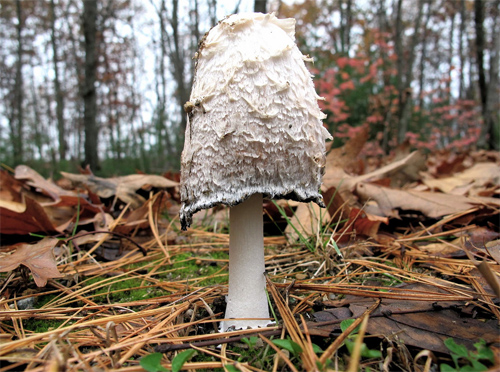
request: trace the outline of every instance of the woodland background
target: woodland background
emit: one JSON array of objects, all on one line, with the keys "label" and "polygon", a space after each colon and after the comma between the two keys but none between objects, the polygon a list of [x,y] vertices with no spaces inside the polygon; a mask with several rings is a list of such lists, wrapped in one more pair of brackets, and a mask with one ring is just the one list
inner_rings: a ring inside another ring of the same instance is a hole
[{"label": "woodland background", "polygon": [[223,16],[237,11],[275,11],[279,17],[294,17],[297,21],[296,40],[302,52],[315,58],[314,65],[310,65],[320,95],[327,99],[320,104],[329,117],[324,121],[335,138],[334,148],[363,127],[369,128],[369,145],[363,150],[372,156],[383,156],[404,142],[416,148],[460,151],[476,148],[499,149],[499,98],[500,0],[336,0],[282,1],[152,0],[72,0],[18,1],[1,0],[0,8],[0,160],[12,168],[20,163],[34,166],[44,175],[86,164],[99,174],[131,174],[138,169],[150,173],[178,169],[186,120],[182,106],[188,99],[193,76],[194,59],[199,39]]}]

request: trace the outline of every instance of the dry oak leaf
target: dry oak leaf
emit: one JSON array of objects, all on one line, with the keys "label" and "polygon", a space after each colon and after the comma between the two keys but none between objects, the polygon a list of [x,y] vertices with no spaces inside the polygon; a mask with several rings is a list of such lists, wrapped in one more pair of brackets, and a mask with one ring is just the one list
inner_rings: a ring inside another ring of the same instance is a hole
[{"label": "dry oak leaf", "polygon": [[[411,297],[405,298],[405,293],[400,291],[401,298],[384,299],[379,307],[371,314],[366,331],[372,335],[389,337],[395,335],[406,344],[443,353],[449,353],[443,342],[446,338],[453,337],[473,349],[473,343],[483,337],[487,342],[498,345],[498,333],[496,321],[492,319],[484,321],[477,319],[465,317],[462,313],[468,305],[466,301],[451,301],[446,299],[435,301],[425,301],[412,299]],[[330,337],[331,333],[339,328],[341,320],[358,317],[372,305],[375,299],[356,295],[348,295],[342,300],[323,303],[330,308],[315,313],[314,318],[319,318],[319,322],[308,322],[307,327],[311,335]],[[435,296],[441,294],[445,296],[451,294],[447,288],[441,288],[426,284],[414,283],[402,285],[398,288],[408,289],[408,294],[417,294]]]},{"label": "dry oak leaf", "polygon": [[[421,162],[422,156],[418,151],[414,151],[404,158],[393,162],[374,171],[369,173],[357,176],[352,176],[346,173],[341,167],[333,165],[330,167],[328,161],[327,164],[325,174],[323,178],[323,184],[322,189],[326,190],[334,186],[346,201],[350,198],[345,196],[355,189],[357,184],[371,180],[377,180],[387,175],[390,175],[408,168],[412,168],[417,163]],[[331,152],[327,157],[327,161],[331,154]]]},{"label": "dry oak leaf", "polygon": [[83,175],[61,172],[62,175],[76,184],[81,184],[86,186],[92,192],[103,198],[107,198],[115,196],[126,203],[130,203],[132,209],[138,208],[145,203],[146,199],[135,192],[147,185],[160,188],[169,188],[176,187],[178,183],[160,176],[154,175],[142,175],[138,174],[112,178],[102,178],[91,175]]},{"label": "dry oak leaf", "polygon": [[20,165],[15,168],[15,173],[14,177],[18,180],[30,180],[26,182],[29,185],[38,189],[44,194],[50,197],[55,201],[60,201],[61,196],[65,196],[78,197],[74,192],[65,190],[59,187],[59,186],[43,177],[37,172],[31,168],[25,165]]},{"label": "dry oak leaf", "polygon": [[351,239],[351,233],[355,232],[357,236],[360,235],[375,238],[377,237],[380,225],[382,223],[388,224],[388,217],[380,217],[366,212],[358,208],[352,208],[350,212],[349,219],[345,224],[343,228],[339,230],[335,236],[335,241],[338,243],[345,243]]},{"label": "dry oak leaf", "polygon": [[15,179],[10,173],[5,170],[0,170],[0,200],[12,201],[17,202],[21,202],[22,198],[22,192],[24,188],[24,183],[20,181]]},{"label": "dry oak leaf", "polygon": [[487,205],[500,206],[500,200],[493,198],[482,197],[468,198],[463,196],[429,192],[408,191],[386,188],[367,183],[358,183],[355,191],[362,201],[371,200],[375,200],[385,216],[397,216],[397,209],[405,210],[418,211],[430,218],[438,218],[455,213],[466,211],[480,204]]},{"label": "dry oak leaf", "polygon": [[[138,208],[131,211],[130,213],[120,220],[119,224],[115,227],[114,231],[123,234],[129,234],[132,230],[149,228],[150,224],[148,216],[151,208],[154,217],[169,207],[168,195],[166,191],[161,191],[156,197],[152,196],[148,201]],[[153,206],[148,205],[153,201]],[[171,205],[168,213],[172,207]],[[176,216],[179,213],[175,213]]]},{"label": "dry oak leaf", "polygon": [[298,241],[301,236],[307,239],[308,238],[317,234],[320,230],[321,224],[330,219],[328,210],[322,210],[316,203],[307,203],[300,206],[297,209],[290,221],[285,230],[285,235],[290,242]]},{"label": "dry oak leaf", "polygon": [[20,243],[9,247],[9,252],[0,252],[0,272],[6,272],[14,270],[21,264],[29,268],[38,287],[44,287],[48,279],[62,277],[63,275],[58,271],[56,262],[52,250],[58,242],[58,239],[50,238],[45,238],[35,244]]},{"label": "dry oak leaf", "polygon": [[480,188],[489,184],[500,185],[500,165],[493,163],[478,163],[460,173],[457,173],[450,177],[434,179],[429,178],[422,180],[430,189],[438,189],[444,192],[459,195],[464,195],[472,188]]},{"label": "dry oak leaf", "polygon": [[63,231],[65,225],[69,223],[75,212],[70,208],[64,207],[78,207],[82,210],[84,209],[96,213],[102,212],[102,207],[99,202],[95,204],[91,201],[88,195],[66,190],[60,187],[51,181],[47,180],[34,170],[26,165],[20,165],[15,168],[15,180],[24,180],[27,185],[33,187],[40,193],[51,198],[53,201],[38,201],[39,204],[46,209],[46,213],[52,218],[54,224],[61,227],[57,229]]},{"label": "dry oak leaf", "polygon": [[5,234],[14,234],[25,235],[31,233],[41,232],[45,233],[54,232],[58,231],[44,209],[38,202],[24,195],[22,203],[0,199],[0,233]]},{"label": "dry oak leaf", "polygon": [[[335,187],[336,191],[336,197],[343,201],[347,201],[346,205],[354,204],[354,198],[352,192],[356,186],[369,179],[377,179],[389,173],[393,173],[406,167],[422,156],[417,152],[413,152],[403,159],[399,160],[370,173],[354,177],[348,174],[332,160],[327,167],[323,182],[322,190],[324,195],[328,195],[328,191]],[[292,226],[287,226],[285,233],[289,241],[297,241],[299,234],[310,236],[312,232],[317,231],[318,219],[312,216],[319,216],[319,207],[311,211],[309,204],[304,203],[300,203],[294,215]],[[383,216],[395,216],[390,213]],[[331,156],[332,152],[328,154],[327,159]],[[351,208],[347,207],[349,214]],[[295,231],[296,227],[299,232]]]}]

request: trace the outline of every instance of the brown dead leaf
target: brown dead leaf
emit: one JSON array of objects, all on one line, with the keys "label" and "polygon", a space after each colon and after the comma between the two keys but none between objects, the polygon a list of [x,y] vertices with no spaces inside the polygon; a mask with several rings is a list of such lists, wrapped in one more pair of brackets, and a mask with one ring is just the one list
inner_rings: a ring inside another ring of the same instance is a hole
[{"label": "brown dead leaf", "polygon": [[491,257],[499,264],[500,264],[500,238],[496,240],[492,241],[485,244],[485,248]]},{"label": "brown dead leaf", "polygon": [[[119,223],[113,231],[124,234],[128,234],[133,230],[138,229],[149,228],[149,223],[148,216],[150,207],[148,203],[144,203],[143,205],[127,214],[126,217],[122,218]],[[152,210],[155,216],[162,212],[166,209],[170,209],[172,206],[168,198],[168,194],[164,191],[160,191],[159,196],[153,198]]]},{"label": "brown dead leaf", "polygon": [[56,226],[60,226],[67,225],[76,212],[73,207],[78,207],[81,211],[88,210],[94,213],[102,212],[103,208],[102,204],[98,203],[94,203],[89,200],[89,196],[70,190],[63,189],[51,181],[44,179],[41,175],[31,168],[25,165],[18,165],[15,170],[15,180],[30,180],[25,183],[34,188],[40,193],[49,197],[52,201],[36,200],[40,205],[45,208],[46,213],[50,216]]},{"label": "brown dead leaf", "polygon": [[344,146],[330,150],[327,156],[326,161],[326,168],[340,168],[348,171],[356,163],[356,159],[359,154],[362,150],[368,138],[369,134],[368,127],[362,127],[360,131],[356,132],[356,134],[345,143]]},{"label": "brown dead leaf", "polygon": [[464,153],[460,155],[453,151],[443,151],[445,152],[437,153],[433,154],[433,159],[431,159],[431,165],[430,169],[433,174],[437,176],[441,176],[448,175],[461,171],[466,168],[464,162],[468,156]]},{"label": "brown dead leaf", "polygon": [[421,177],[421,172],[426,169],[426,156],[420,151],[416,151],[402,158],[404,161],[402,165],[396,169],[388,172],[385,176],[390,179],[390,185],[393,187],[402,187],[408,183],[418,181]]},{"label": "brown dead leaf", "polygon": [[327,166],[325,174],[323,178],[323,185],[322,189],[326,190],[332,187],[335,187],[343,198],[348,201],[354,199],[352,193],[355,189],[357,184],[361,182],[378,180],[387,175],[394,174],[399,171],[408,167],[411,168],[420,162],[422,155],[416,151],[402,159],[389,164],[372,172],[362,175],[354,177],[349,175],[339,166]]},{"label": "brown dead leaf", "polygon": [[8,248],[9,252],[0,253],[0,272],[6,272],[14,270],[21,264],[28,267],[31,271],[34,279],[37,286],[42,287],[46,285],[48,279],[53,278],[58,278],[63,276],[58,270],[52,250],[58,242],[58,239],[50,238],[45,238],[35,244],[20,243]]},{"label": "brown dead leaf", "polygon": [[5,234],[14,234],[25,235],[31,233],[50,233],[58,231],[47,214],[42,206],[36,201],[24,195],[22,202],[7,201],[0,199],[0,233]]},{"label": "brown dead leaf", "polygon": [[[483,321],[461,316],[460,309],[467,306],[465,301],[441,301],[437,302],[425,301],[411,301],[403,299],[383,299],[381,305],[370,317],[367,330],[371,335],[395,335],[406,344],[438,352],[449,353],[443,342],[447,338],[451,337],[473,348],[473,343],[482,338],[489,342],[498,343],[498,332],[495,320]],[[319,323],[307,322],[308,329],[311,335],[330,336],[332,332],[339,330],[341,320],[358,317],[372,305],[375,299],[352,295],[347,295],[344,300],[331,302],[328,308],[313,314]],[[426,292],[441,292],[445,295],[447,292],[431,285],[414,283],[404,285],[409,291]]]},{"label": "brown dead leaf", "polygon": [[338,243],[343,243],[348,241],[351,237],[351,233],[355,232],[358,235],[375,238],[377,237],[378,231],[381,223],[388,224],[388,219],[385,217],[381,217],[370,214],[358,208],[352,208],[349,216],[349,220],[345,223],[344,227],[338,231],[335,237],[335,241]]},{"label": "brown dead leaf", "polygon": [[449,242],[445,242],[431,243],[423,245],[418,245],[418,249],[431,255],[437,257],[461,257],[465,255],[464,251],[460,247],[462,240],[461,238],[457,238]]},{"label": "brown dead leaf", "polygon": [[[472,349],[474,344],[478,339],[483,338],[489,343],[497,341],[498,337],[495,321],[481,322],[480,320],[469,318],[462,318],[454,310],[442,310],[422,313],[404,314],[396,314],[383,318],[380,317],[372,319],[368,329],[368,333],[373,334],[391,334],[398,333],[398,337],[406,344],[437,352],[450,353],[444,344],[444,340],[451,337],[466,345]],[[456,326],[460,323],[460,327]]]},{"label": "brown dead leaf", "polygon": [[441,193],[398,190],[382,187],[367,183],[357,183],[356,192],[362,201],[375,200],[385,216],[394,217],[398,215],[397,210],[418,211],[431,218],[438,218],[455,213],[462,212],[470,209],[479,204],[492,205],[496,207],[500,206],[500,200],[493,198],[482,198],[484,197],[469,198],[462,196],[445,194]]},{"label": "brown dead leaf", "polygon": [[493,163],[479,163],[467,169],[450,177],[433,179],[429,178],[423,179],[423,182],[431,189],[437,189],[445,193],[460,195],[466,195],[472,188],[482,188],[489,184],[500,185],[500,165]]},{"label": "brown dead leaf", "polygon": [[2,355],[2,359],[7,361],[11,363],[21,362],[27,364],[31,362],[35,359],[39,352],[38,350],[31,348],[20,348],[22,349],[15,350],[4,355]]},{"label": "brown dead leaf", "polygon": [[169,188],[176,187],[178,183],[167,179],[161,176],[153,175],[138,175],[140,174],[111,178],[102,178],[91,175],[82,175],[60,172],[63,176],[78,185],[83,185],[89,188],[90,191],[102,198],[109,198],[115,196],[126,204],[130,203],[132,209],[138,208],[146,202],[146,199],[137,193],[139,189],[149,186],[160,188]]},{"label": "brown dead leaf", "polygon": [[[97,242],[111,238],[111,235],[106,233],[97,233],[89,234],[85,231],[81,231],[78,235],[74,237],[72,241],[76,246]],[[93,219],[94,227],[95,231],[110,231],[110,226],[114,221],[113,217],[109,214],[96,214]]]},{"label": "brown dead leaf", "polygon": [[24,187],[23,183],[17,180],[8,172],[4,170],[0,170],[0,200],[19,202],[23,201],[22,200],[21,193]]},{"label": "brown dead leaf", "polygon": [[290,242],[296,242],[301,236],[307,238],[318,234],[321,228],[320,224],[321,224],[330,219],[328,211],[321,208],[316,203],[309,203],[307,204],[299,205],[293,216],[290,219],[290,221],[285,230],[285,235]]},{"label": "brown dead leaf", "polygon": [[344,218],[350,214],[350,208],[335,187],[332,187],[327,190],[323,192],[324,201],[331,217],[336,216],[340,219]]},{"label": "brown dead leaf", "polygon": [[15,168],[15,173],[14,177],[18,180],[30,180],[26,182],[26,184],[35,188],[55,201],[59,201],[61,196],[76,196],[74,192],[65,190],[61,188],[54,183],[44,178],[37,172],[31,168],[25,165],[20,165]]}]

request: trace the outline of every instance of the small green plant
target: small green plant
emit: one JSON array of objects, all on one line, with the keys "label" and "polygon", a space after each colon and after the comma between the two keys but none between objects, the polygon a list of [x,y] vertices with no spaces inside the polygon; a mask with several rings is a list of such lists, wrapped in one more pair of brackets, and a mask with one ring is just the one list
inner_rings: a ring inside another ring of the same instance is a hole
[{"label": "small green plant", "polygon": [[248,345],[249,348],[253,348],[256,344],[259,339],[259,338],[255,336],[250,336],[252,337],[246,338],[246,337],[241,339],[241,341]]},{"label": "small green plant", "polygon": [[167,371],[168,372],[168,369],[164,368],[161,364],[161,360],[164,354],[160,353],[152,353],[140,359],[140,364],[142,368],[149,372],[163,372]]},{"label": "small green plant", "polygon": [[[361,357],[370,358],[379,358],[383,356],[380,350],[375,350],[367,348],[369,347],[364,343],[362,343],[361,350]],[[345,344],[350,353],[352,353],[354,346],[356,337],[360,327],[358,326],[347,338],[345,341]],[[343,333],[355,320],[353,319],[346,319],[341,322],[340,326]]]},{"label": "small green plant", "polygon": [[[286,339],[280,339],[272,340],[273,343],[277,346],[288,351],[296,357],[298,357],[301,352],[303,351],[300,345],[288,338]],[[317,354],[319,354],[323,352],[323,351],[318,345],[314,344],[312,344],[313,351]]]},{"label": "small green plant", "polygon": [[302,348],[297,343],[290,339],[275,339],[277,340],[272,340],[273,344],[274,344],[279,347],[288,351],[296,357],[302,352]]},{"label": "small green plant", "polygon": [[[450,354],[455,366],[453,367],[444,363],[440,365],[440,372],[474,372],[487,371],[488,367],[479,361],[487,361],[494,364],[494,353],[490,348],[486,346],[486,342],[482,339],[478,342],[473,344],[477,351],[470,351],[463,345],[458,344],[451,338],[449,338],[444,341],[445,346],[450,350]],[[463,365],[465,361],[467,364]]]},{"label": "small green plant", "polygon": [[[334,239],[324,239],[326,236],[331,235],[328,231],[332,222],[326,223],[325,219],[326,215],[321,209],[318,217],[313,210],[314,216],[319,222],[320,229],[315,236],[308,237],[304,235],[305,228],[304,227],[299,219],[297,218],[298,226],[295,226],[283,207],[273,200],[273,204],[278,210],[280,214],[293,229],[297,235],[301,244],[302,244],[311,252],[315,252],[318,246],[322,246],[323,251],[328,244],[332,244],[338,256],[342,257],[342,254]],[[292,215],[296,216],[294,211]],[[333,197],[330,202],[330,204],[333,200]],[[344,220],[339,222],[345,222]]]},{"label": "small green plant", "polygon": [[[162,353],[152,353],[140,359],[140,364],[142,368],[149,372],[166,372],[170,371],[161,365]],[[182,352],[176,355],[172,361],[172,372],[179,372],[186,361],[190,359],[196,352],[193,348]]]}]

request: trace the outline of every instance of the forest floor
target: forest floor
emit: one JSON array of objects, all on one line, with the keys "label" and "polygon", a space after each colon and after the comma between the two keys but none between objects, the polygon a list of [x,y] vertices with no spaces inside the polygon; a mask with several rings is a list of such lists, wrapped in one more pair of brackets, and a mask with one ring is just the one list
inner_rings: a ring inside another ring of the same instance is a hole
[{"label": "forest floor", "polygon": [[428,153],[403,150],[394,157],[380,158],[362,156],[364,138],[358,137],[328,155],[323,191],[328,209],[320,209],[311,204],[267,201],[264,206],[267,288],[275,325],[267,328],[220,333],[217,324],[223,318],[228,276],[228,208],[219,208],[197,213],[193,228],[181,233],[177,216],[179,205],[177,179],[146,175],[100,179],[88,173],[64,175],[58,183],[45,179],[26,166],[1,171],[0,194],[0,230],[2,234],[0,257],[0,371],[121,371],[204,370],[235,371],[462,371],[498,370],[500,366],[499,320],[500,316],[500,154],[480,151]]}]

